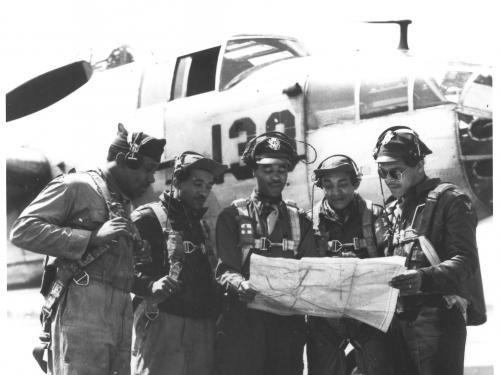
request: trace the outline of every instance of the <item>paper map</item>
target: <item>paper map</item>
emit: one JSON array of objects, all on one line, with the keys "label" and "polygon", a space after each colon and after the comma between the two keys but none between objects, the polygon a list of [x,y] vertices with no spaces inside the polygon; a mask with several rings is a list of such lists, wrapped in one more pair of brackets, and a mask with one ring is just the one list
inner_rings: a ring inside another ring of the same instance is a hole
[{"label": "paper map", "polygon": [[405,270],[403,257],[397,256],[365,259],[351,258],[305,258],[299,259],[271,258],[252,254],[250,266],[250,285],[259,292],[254,301],[248,304],[249,307],[282,315],[305,314],[315,316],[335,318],[346,316],[359,320],[386,333],[393,316],[399,291],[387,285],[391,278]]}]

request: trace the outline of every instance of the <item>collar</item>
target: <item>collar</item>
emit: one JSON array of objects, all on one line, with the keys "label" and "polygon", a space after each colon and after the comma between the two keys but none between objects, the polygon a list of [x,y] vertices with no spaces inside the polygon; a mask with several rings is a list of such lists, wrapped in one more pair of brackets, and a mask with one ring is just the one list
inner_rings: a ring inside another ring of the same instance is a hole
[{"label": "collar", "polygon": [[401,199],[403,202],[419,200],[424,197],[427,197],[428,193],[441,183],[441,180],[438,178],[429,178],[428,176],[424,176],[424,177],[420,182],[413,186],[405,193]]},{"label": "collar", "polygon": [[358,210],[360,197],[356,192],[354,197],[347,207],[342,210],[336,210],[332,207],[331,207],[326,198],[323,198],[319,210],[319,214],[322,218],[330,220],[336,222],[340,223],[344,223]]},{"label": "collar", "polygon": [[279,210],[283,202],[281,195],[278,197],[269,197],[257,191],[255,188],[251,193],[250,198],[259,214],[260,216],[263,210],[275,205]]},{"label": "collar", "polygon": [[201,220],[204,215],[208,209],[207,207],[203,207],[202,209],[198,210],[194,210],[184,204],[181,200],[177,198],[172,196],[170,191],[166,190],[160,195],[160,200],[165,207],[168,208],[168,214],[175,216],[185,217],[190,220],[197,221]]},{"label": "collar", "polygon": [[132,201],[131,200],[120,188],[116,180],[107,167],[102,167],[104,168],[98,168],[97,171],[104,179],[106,182],[108,186],[113,193],[118,195],[121,200],[124,204],[128,204]]}]

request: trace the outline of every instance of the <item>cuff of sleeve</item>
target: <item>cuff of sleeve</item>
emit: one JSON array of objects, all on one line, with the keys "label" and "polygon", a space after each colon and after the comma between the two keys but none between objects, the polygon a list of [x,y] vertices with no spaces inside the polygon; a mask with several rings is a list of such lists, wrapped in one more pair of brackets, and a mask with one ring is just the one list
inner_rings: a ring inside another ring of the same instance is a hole
[{"label": "cuff of sleeve", "polygon": [[418,269],[418,271],[421,275],[422,282],[420,290],[423,292],[428,292],[433,290],[433,281],[429,271],[429,268],[421,268],[423,269]]},{"label": "cuff of sleeve", "polygon": [[246,280],[242,275],[238,273],[226,272],[221,276],[220,280],[222,285],[231,290],[236,292],[241,284],[242,282]]},{"label": "cuff of sleeve", "polygon": [[87,249],[91,236],[92,232],[88,230],[78,229],[72,229],[70,238],[69,239],[69,248],[71,251],[65,256],[69,259],[77,260],[81,258]]}]

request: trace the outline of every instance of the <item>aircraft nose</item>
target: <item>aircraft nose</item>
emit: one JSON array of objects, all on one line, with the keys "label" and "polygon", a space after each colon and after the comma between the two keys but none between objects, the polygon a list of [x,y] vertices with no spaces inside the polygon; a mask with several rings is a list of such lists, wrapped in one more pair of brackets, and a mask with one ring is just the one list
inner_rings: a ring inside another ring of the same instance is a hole
[{"label": "aircraft nose", "polygon": [[490,214],[493,210],[493,130],[492,132],[493,122],[492,117],[484,113],[470,113],[465,110],[457,110],[458,125],[459,131],[459,139],[461,151],[461,162],[465,170],[466,175],[472,189],[476,196],[486,207]]}]

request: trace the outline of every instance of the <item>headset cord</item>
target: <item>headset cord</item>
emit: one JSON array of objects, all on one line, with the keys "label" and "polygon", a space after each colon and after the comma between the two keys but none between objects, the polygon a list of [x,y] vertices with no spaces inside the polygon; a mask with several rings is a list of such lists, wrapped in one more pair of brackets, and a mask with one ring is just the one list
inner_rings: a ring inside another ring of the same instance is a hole
[{"label": "headset cord", "polygon": [[392,246],[393,248],[393,243],[392,245],[394,234],[394,229],[389,218],[388,212],[387,209],[385,197],[382,184],[382,180],[380,176],[379,177],[379,184],[383,200],[383,214],[385,221],[385,227],[387,231],[388,236],[387,237],[387,247],[390,254],[393,251]]}]

